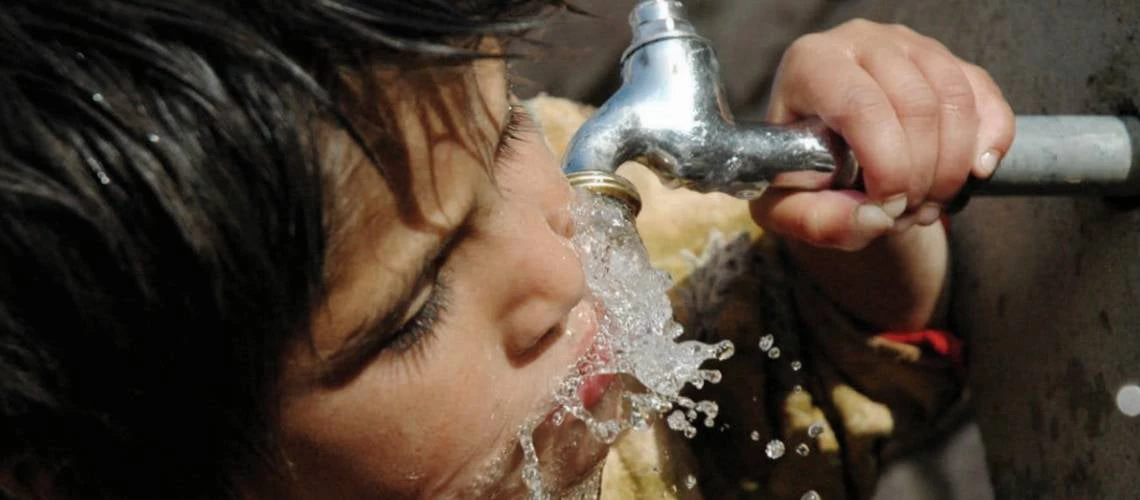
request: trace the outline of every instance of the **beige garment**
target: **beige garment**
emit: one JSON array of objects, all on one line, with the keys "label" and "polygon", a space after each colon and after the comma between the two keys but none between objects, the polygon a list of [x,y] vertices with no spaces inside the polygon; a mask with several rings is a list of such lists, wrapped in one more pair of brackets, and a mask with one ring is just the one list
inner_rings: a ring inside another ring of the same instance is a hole
[{"label": "beige garment", "polygon": [[[610,451],[603,477],[603,499],[756,498],[799,499],[812,490],[825,500],[871,497],[882,461],[945,431],[961,414],[963,396],[961,371],[951,363],[916,346],[889,341],[859,327],[789,265],[776,238],[763,236],[751,221],[746,202],[720,195],[705,195],[663,188],[649,171],[631,163],[618,170],[639,188],[644,207],[636,222],[655,265],[669,271],[677,284],[671,292],[676,318],[686,329],[685,337],[711,341],[729,338],[736,344],[736,356],[716,366],[724,373],[724,381],[701,390],[699,398],[717,401],[721,409],[716,425],[689,441],[659,424],[649,431],[628,433]],[[526,102],[545,132],[553,152],[560,156],[571,136],[593,109],[565,100],[541,96]],[[783,446],[782,456],[774,460],[766,454],[773,439]],[[773,347],[764,351],[759,344],[765,335],[771,335]],[[688,489],[690,475],[697,483]]]}]

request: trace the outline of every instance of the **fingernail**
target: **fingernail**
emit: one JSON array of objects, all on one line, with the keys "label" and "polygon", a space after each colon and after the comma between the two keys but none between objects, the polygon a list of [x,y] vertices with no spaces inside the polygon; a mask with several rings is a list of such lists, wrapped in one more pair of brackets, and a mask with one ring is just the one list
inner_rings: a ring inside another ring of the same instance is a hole
[{"label": "fingernail", "polygon": [[870,233],[881,232],[894,226],[894,221],[880,206],[872,204],[863,204],[858,207],[855,212],[855,223],[863,232]]},{"label": "fingernail", "polygon": [[895,220],[893,226],[890,231],[893,233],[902,233],[914,226],[916,219],[916,214],[911,214],[899,218]]},{"label": "fingernail", "polygon": [[914,216],[915,222],[920,225],[927,226],[933,224],[939,220],[942,212],[942,206],[936,203],[928,202],[922,205],[917,211]]},{"label": "fingernail", "polygon": [[999,156],[997,151],[989,149],[980,156],[977,163],[976,173],[979,177],[988,178],[993,173],[997,166],[999,160]]},{"label": "fingernail", "polygon": [[906,194],[899,194],[889,199],[882,204],[883,211],[892,219],[898,218],[907,209],[907,199]]}]

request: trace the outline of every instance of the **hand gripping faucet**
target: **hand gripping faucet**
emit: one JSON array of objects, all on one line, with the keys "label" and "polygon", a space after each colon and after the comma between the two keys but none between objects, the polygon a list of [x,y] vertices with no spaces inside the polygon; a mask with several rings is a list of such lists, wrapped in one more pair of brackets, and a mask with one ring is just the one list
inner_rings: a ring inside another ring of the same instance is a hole
[{"label": "hand gripping faucet", "polygon": [[[668,185],[703,192],[722,192],[746,199],[756,198],[769,186],[814,190],[857,187],[861,177],[858,163],[841,138],[816,119],[788,125],[738,124],[728,109],[714,51],[687,19],[680,0],[642,0],[629,15],[634,37],[621,59],[623,84],[573,136],[563,160],[563,171],[572,184],[619,199],[637,213],[641,204],[634,186],[614,172],[623,162],[632,161],[645,165]],[[969,188],[974,194],[1017,195],[1085,195],[1140,196],[1140,120],[1134,117],[1096,116],[1018,116],[1015,142],[992,177]]]}]

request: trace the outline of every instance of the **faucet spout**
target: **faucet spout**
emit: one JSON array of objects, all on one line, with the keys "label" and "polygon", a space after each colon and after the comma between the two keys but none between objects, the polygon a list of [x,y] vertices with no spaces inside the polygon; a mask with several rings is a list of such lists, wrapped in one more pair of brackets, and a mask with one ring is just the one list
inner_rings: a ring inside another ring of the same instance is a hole
[{"label": "faucet spout", "polygon": [[568,147],[562,169],[567,175],[588,171],[611,174],[623,163],[631,160],[647,166],[669,185],[705,192],[719,191],[745,198],[756,198],[769,184],[817,190],[837,184],[850,186],[858,176],[857,166],[841,140],[818,121],[778,127],[763,124],[737,125],[726,103],[717,60],[709,42],[698,35],[687,20],[681,2],[674,0],[643,0],[630,15],[633,39],[622,58],[623,85],[579,130]]}]

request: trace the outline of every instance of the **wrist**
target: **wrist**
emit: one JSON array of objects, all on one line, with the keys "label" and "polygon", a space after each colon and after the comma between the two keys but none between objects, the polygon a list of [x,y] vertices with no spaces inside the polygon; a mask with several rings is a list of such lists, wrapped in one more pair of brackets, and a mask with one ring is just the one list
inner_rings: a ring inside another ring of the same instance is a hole
[{"label": "wrist", "polygon": [[873,242],[862,250],[853,252],[816,247],[801,242],[788,240],[785,246],[792,263],[840,308],[858,320],[875,329],[901,331],[910,331],[942,326],[946,315],[949,280],[949,252],[946,233],[938,224],[930,226],[918,226],[899,233],[891,233]]}]

